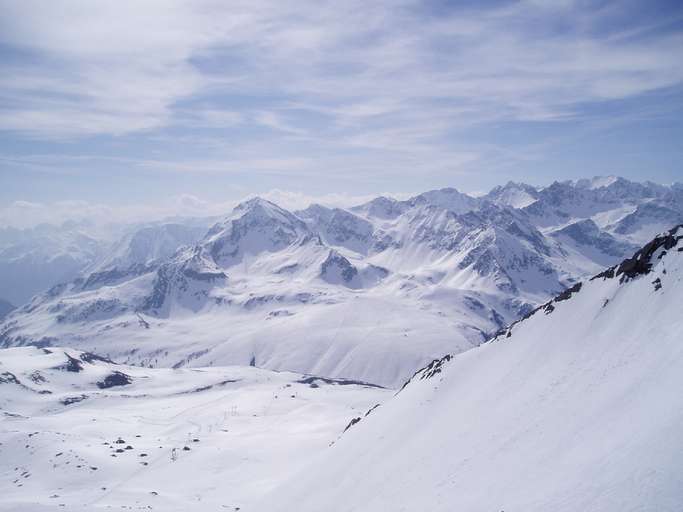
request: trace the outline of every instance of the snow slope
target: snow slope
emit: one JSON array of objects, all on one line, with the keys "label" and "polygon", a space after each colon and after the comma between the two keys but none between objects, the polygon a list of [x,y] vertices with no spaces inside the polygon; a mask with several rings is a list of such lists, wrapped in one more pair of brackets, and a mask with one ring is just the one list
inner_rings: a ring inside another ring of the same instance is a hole
[{"label": "snow slope", "polygon": [[9,512],[53,510],[162,510],[167,511],[248,510],[248,506],[329,445],[355,415],[381,401],[390,393],[386,390],[349,382],[333,381],[289,373],[276,373],[249,367],[178,369],[151,369],[119,365],[76,350],[59,348],[41,349],[26,347],[0,350],[0,510]]},{"label": "snow slope", "polygon": [[253,510],[266,511],[454,511],[536,511],[573,512],[579,510],[613,512],[653,510],[671,512],[680,510],[683,499],[683,376],[683,307],[683,225],[654,240],[632,258],[567,291],[477,349],[438,360],[415,374],[410,383],[388,402],[357,419],[341,438],[312,464],[279,487]]}]

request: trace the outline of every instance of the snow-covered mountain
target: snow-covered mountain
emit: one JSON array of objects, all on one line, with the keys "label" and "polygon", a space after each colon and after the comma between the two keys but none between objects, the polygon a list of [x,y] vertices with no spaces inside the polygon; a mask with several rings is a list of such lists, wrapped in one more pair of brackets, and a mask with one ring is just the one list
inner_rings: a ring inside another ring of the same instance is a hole
[{"label": "snow-covered mountain", "polygon": [[16,305],[24,304],[35,294],[41,292],[59,283],[70,281],[79,275],[80,271],[99,257],[102,248],[99,242],[78,226],[70,224],[60,226],[40,225],[34,228],[22,230],[10,228],[0,228],[0,297]]},{"label": "snow-covered mountain", "polygon": [[[650,239],[653,233],[671,226],[681,221],[683,209],[683,196],[678,185],[664,186],[649,182],[639,183],[616,177],[601,177],[588,180],[557,182],[539,190],[537,201],[523,208],[530,216],[534,224],[542,228],[562,226],[583,219],[591,218],[598,226],[613,234],[624,235],[626,239],[639,245]],[[626,222],[628,227],[619,229],[620,222]]]},{"label": "snow-covered mountain", "polygon": [[539,192],[537,188],[523,183],[508,182],[505,186],[498,186],[491,190],[484,198],[497,204],[505,206],[509,206],[515,208],[523,208],[535,202],[539,197]]},{"label": "snow-covered mountain", "polygon": [[683,500],[683,392],[683,346],[680,339],[683,332],[683,224],[653,240],[628,259],[567,290],[506,329],[489,342],[467,352],[439,358],[417,372],[392,399],[355,417],[331,448],[276,489],[255,510],[270,512],[336,510],[360,512],[384,510],[555,511],[598,510],[608,512],[630,510],[679,511]]},{"label": "snow-covered mountain", "polygon": [[0,297],[20,306],[29,301],[35,294],[43,292],[58,284],[66,283],[85,275],[91,279],[87,286],[110,284],[139,273],[141,269],[153,267],[173,255],[179,247],[196,242],[204,235],[211,224],[212,219],[183,218],[173,221],[125,225],[95,226],[85,223],[66,222],[60,225],[43,224],[31,229],[21,229],[8,228],[0,229]]},{"label": "snow-covered mountain", "polygon": [[[635,183],[612,177],[559,183],[543,188],[511,183],[477,199],[451,188],[427,192],[403,201],[382,197],[348,209],[313,206],[293,213],[259,197],[240,204],[233,212],[204,232],[201,225],[159,224],[130,233],[74,280],[54,287],[9,315],[0,326],[0,345],[67,345],[99,353],[130,363],[159,366],[253,364],[265,368],[360,380],[397,387],[418,367],[444,353],[456,353],[477,346],[506,324],[522,316],[557,293],[631,253],[645,233],[652,237],[668,220],[672,226],[682,214],[681,187]],[[534,200],[520,200],[522,192]]]},{"label": "snow-covered mountain", "polygon": [[206,233],[207,226],[204,222],[197,225],[174,223],[157,223],[135,229],[125,234],[106,251],[106,255],[96,262],[95,266],[85,269],[86,273],[100,272],[115,269],[125,269],[138,265],[149,267],[160,263],[172,256],[181,246],[193,244]]}]

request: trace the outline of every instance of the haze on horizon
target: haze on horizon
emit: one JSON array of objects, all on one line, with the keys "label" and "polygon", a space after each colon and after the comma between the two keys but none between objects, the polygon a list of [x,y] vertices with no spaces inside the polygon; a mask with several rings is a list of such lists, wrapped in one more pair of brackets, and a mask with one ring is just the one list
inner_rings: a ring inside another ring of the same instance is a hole
[{"label": "haze on horizon", "polygon": [[78,218],[121,207],[135,212],[220,211],[246,195],[261,194],[295,204],[322,197],[329,203],[346,203],[384,193],[408,195],[449,185],[473,194],[510,180],[542,185],[553,181],[611,174],[663,183],[683,181],[683,7],[678,1],[542,1],[446,2],[442,1],[342,2],[158,2],[49,2],[0,0],[0,225],[51,213]]}]

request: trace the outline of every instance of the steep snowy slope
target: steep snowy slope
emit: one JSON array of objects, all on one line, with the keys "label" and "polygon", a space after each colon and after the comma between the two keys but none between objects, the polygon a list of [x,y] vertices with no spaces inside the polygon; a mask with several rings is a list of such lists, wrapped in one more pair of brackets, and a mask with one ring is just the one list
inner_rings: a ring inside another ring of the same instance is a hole
[{"label": "steep snowy slope", "polygon": [[621,512],[628,510],[679,511],[683,500],[683,372],[683,306],[683,225],[649,243],[633,257],[557,297],[486,344],[465,353],[437,360],[415,374],[410,383],[388,402],[353,421],[341,437],[326,453],[267,497],[255,511],[309,511],[332,510],[347,512],[395,510],[412,511],[535,511],[574,512],[578,510]]},{"label": "steep snowy slope", "polygon": [[188,370],[151,369],[119,365],[76,350],[53,347],[48,350],[27,347],[0,350],[0,510],[8,512],[34,512],[38,510],[161,510],[168,511],[243,510],[336,439],[340,428],[361,411],[385,399],[389,391],[352,382],[334,381],[289,373],[276,373],[248,367],[205,368]]}]

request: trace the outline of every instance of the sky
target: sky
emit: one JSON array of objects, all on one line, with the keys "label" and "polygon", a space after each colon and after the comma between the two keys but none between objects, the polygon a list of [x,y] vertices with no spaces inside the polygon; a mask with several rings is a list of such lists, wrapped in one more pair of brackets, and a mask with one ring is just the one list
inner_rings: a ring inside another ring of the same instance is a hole
[{"label": "sky", "polygon": [[321,199],[329,204],[350,203],[379,194],[407,195],[446,186],[478,194],[510,180],[542,185],[561,180],[609,174],[664,183],[683,181],[683,2],[651,0],[610,2],[558,0],[484,1],[213,1],[68,1],[0,0],[0,223],[13,224],[94,215],[147,215],[219,212],[241,198],[257,194],[294,206]]}]

